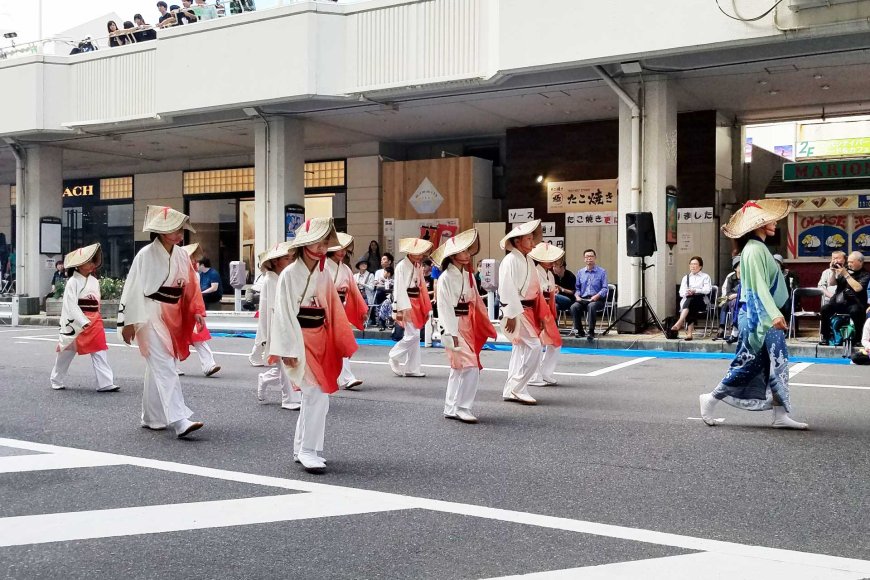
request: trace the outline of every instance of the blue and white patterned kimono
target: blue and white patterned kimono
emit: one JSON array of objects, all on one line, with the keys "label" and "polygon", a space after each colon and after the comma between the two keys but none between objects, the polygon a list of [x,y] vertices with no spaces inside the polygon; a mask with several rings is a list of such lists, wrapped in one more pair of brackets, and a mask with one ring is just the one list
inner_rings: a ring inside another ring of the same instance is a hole
[{"label": "blue and white patterned kimono", "polygon": [[788,289],[780,268],[765,245],[757,237],[751,236],[741,254],[741,286],[738,322],[739,335],[737,351],[728,371],[711,395],[737,408],[753,411],[770,410],[774,405],[783,407],[790,413],[788,355],[784,331],[772,328],[773,320],[782,316],[779,309],[788,299]]}]

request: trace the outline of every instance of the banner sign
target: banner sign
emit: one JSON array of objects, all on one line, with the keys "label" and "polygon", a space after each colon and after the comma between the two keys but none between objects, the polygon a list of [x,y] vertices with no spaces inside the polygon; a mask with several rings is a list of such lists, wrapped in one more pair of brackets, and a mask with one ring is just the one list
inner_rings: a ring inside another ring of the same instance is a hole
[{"label": "banner sign", "polygon": [[783,164],[782,177],[783,182],[845,179],[859,179],[870,178],[870,158],[858,158],[833,161],[803,162],[788,162]]},{"label": "banner sign", "polygon": [[606,180],[574,181],[566,182],[547,182],[547,200],[549,213],[568,213],[593,211],[598,212],[617,212],[617,179],[608,179]]},{"label": "banner sign", "polygon": [[701,207],[699,208],[679,208],[677,212],[678,214],[678,224],[712,223],[714,216],[712,207]]},{"label": "banner sign", "polygon": [[564,250],[565,244],[564,237],[545,236],[543,238],[543,242],[547,242],[559,248]]},{"label": "banner sign", "polygon": [[519,224],[534,220],[534,208],[520,208],[516,209],[508,209],[508,222],[512,224]]},{"label": "banner sign", "polygon": [[870,137],[859,137],[857,138],[850,138],[810,141],[802,141],[798,143],[797,158],[819,158],[842,157],[858,155],[870,154]]},{"label": "banner sign", "polygon": [[797,217],[798,228],[797,233],[797,257],[802,258],[806,257],[821,258],[829,256],[834,250],[847,251],[848,234],[846,230],[847,226],[847,215],[802,215]]},{"label": "banner sign", "polygon": [[607,211],[603,212],[566,213],[566,227],[591,226],[613,226],[617,225],[617,211]]},{"label": "banner sign", "polygon": [[862,196],[864,198],[869,196],[843,195],[838,195],[836,191],[824,194],[819,194],[812,197],[800,197],[792,198],[791,202],[793,210],[799,212],[818,212],[824,210],[849,210],[858,209],[860,205]]},{"label": "banner sign", "polygon": [[866,256],[870,256],[870,215],[853,215],[852,251],[862,252]]}]

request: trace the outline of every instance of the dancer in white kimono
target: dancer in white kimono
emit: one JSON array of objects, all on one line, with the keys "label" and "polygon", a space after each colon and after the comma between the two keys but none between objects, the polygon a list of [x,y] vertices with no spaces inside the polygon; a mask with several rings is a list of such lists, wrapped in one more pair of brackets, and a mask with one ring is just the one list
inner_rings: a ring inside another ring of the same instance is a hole
[{"label": "dancer in white kimono", "polygon": [[52,389],[61,390],[65,388],[64,379],[75,355],[90,355],[93,368],[96,376],[98,392],[108,392],[117,391],[120,387],[114,384],[113,373],[108,362],[106,336],[100,312],[101,295],[99,281],[93,274],[101,266],[102,256],[100,243],[77,249],[65,256],[64,267],[69,275],[64,290],[56,361],[50,379]]},{"label": "dancer in white kimono", "polygon": [[444,407],[444,416],[449,419],[456,419],[465,423],[477,423],[478,419],[471,411],[478,388],[481,368],[480,352],[487,340],[497,336],[477,288],[471,269],[471,259],[479,250],[478,231],[471,229],[450,238],[433,253],[432,258],[442,271],[436,286],[436,293],[438,308],[438,320],[442,330],[441,340],[450,364],[450,369]]},{"label": "dancer in white kimono", "polygon": [[389,352],[389,364],[391,369],[397,376],[414,377],[426,377],[425,373],[421,372],[420,331],[428,321],[432,308],[422,269],[422,261],[432,249],[431,241],[415,238],[400,239],[399,251],[408,255],[395,266],[394,301],[396,305],[395,322],[404,328],[403,338]]},{"label": "dancer in white kimono", "polygon": [[[195,330],[191,340],[200,361],[202,373],[207,377],[212,376],[220,371],[221,367],[216,364],[209,342],[211,338],[211,334],[205,324],[200,330]],[[203,252],[199,243],[194,243],[182,247],[187,252],[197,277],[197,282],[199,285],[199,273],[197,269],[198,260],[203,257]],[[178,370],[178,375],[184,375],[182,371]]]},{"label": "dancer in white kimono", "polygon": [[143,427],[156,430],[171,427],[180,439],[203,427],[203,423],[190,421],[191,411],[185,404],[176,367],[176,360],[185,360],[189,354],[189,346],[195,325],[201,329],[204,324],[205,309],[195,272],[187,254],[178,244],[183,240],[183,230],[195,231],[190,225],[188,216],[169,207],[148,206],[143,231],[151,233],[152,242],[137,253],[131,265],[120,300],[118,323],[124,341],[129,345],[135,340],[146,363],[143,394],[141,423]]},{"label": "dancer in white kimono", "polygon": [[350,357],[358,348],[338,294],[324,265],[327,249],[336,245],[338,241],[331,218],[314,218],[303,223],[296,231],[291,247],[297,251],[297,259],[280,274],[270,331],[269,358],[286,364],[291,380],[303,390],[302,406],[297,423],[294,441],[294,458],[309,472],[322,472],[326,465],[323,455],[326,416],[329,408],[329,394],[336,392],[343,358]]},{"label": "dancer in white kimono", "polygon": [[[353,237],[347,233],[338,232],[338,244],[328,249],[326,265],[335,287],[344,306],[347,317],[351,324],[360,330],[364,330],[364,321],[368,314],[368,308],[349,267],[344,261],[346,256],[353,254]],[[364,382],[356,378],[352,371],[349,358],[344,358],[343,362],[342,371],[339,377],[339,386],[350,391]]]},{"label": "dancer in white kimono", "polygon": [[[270,249],[260,254],[259,261],[264,280],[262,284],[260,298],[260,314],[258,322],[257,340],[261,340],[263,351],[268,352],[270,340],[271,324],[274,316],[275,298],[278,286],[279,276],[284,269],[291,264],[295,256],[295,252],[290,249],[290,242],[282,242],[275,245]],[[301,409],[302,392],[292,384],[286,369],[281,362],[277,361],[266,371],[258,375],[257,396],[258,401],[262,402],[266,400],[267,389],[272,386],[279,386],[281,393],[281,408],[288,410],[297,410]]]},{"label": "dancer in white kimono", "polygon": [[500,247],[508,253],[499,266],[499,285],[498,292],[502,308],[502,331],[513,343],[507,378],[503,391],[503,400],[534,406],[537,402],[528,392],[528,383],[538,368],[542,355],[540,335],[544,325],[542,318],[544,305],[540,290],[540,285],[533,260],[527,256],[542,237],[541,219],[537,219],[517,226],[500,241]]},{"label": "dancer in white kimono", "polygon": [[565,255],[564,250],[547,242],[543,242],[536,245],[529,254],[536,264],[536,270],[540,284],[543,298],[550,313],[540,334],[541,341],[545,349],[538,369],[529,384],[531,386],[554,386],[558,384],[555,378],[555,370],[562,343],[562,338],[556,323],[556,306],[555,299],[558,289],[553,272],[553,265]]}]

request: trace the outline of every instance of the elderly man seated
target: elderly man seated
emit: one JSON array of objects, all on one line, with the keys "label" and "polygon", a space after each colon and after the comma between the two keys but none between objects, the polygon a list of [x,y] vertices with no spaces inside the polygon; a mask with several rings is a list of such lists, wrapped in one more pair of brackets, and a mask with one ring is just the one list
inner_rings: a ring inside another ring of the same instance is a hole
[{"label": "elderly man seated", "polygon": [[837,262],[832,265],[833,275],[831,281],[833,288],[833,293],[830,301],[821,308],[822,339],[819,344],[829,344],[832,336],[831,319],[835,314],[848,314],[854,323],[856,335],[861,335],[864,324],[868,299],[868,283],[870,283],[870,272],[864,271],[864,255],[859,252],[852,252],[848,257],[845,268]]}]

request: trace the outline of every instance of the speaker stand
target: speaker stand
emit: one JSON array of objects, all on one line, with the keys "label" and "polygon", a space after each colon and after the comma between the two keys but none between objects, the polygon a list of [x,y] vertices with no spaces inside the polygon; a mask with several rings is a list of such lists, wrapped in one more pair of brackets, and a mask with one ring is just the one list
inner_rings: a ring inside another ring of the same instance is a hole
[{"label": "speaker stand", "polygon": [[641,297],[637,300],[620,316],[612,323],[607,328],[603,333],[605,335],[620,322],[630,313],[634,311],[638,306],[642,306],[643,317],[641,327],[641,332],[645,331],[649,326],[651,318],[662,333],[666,336],[665,328],[657,314],[646,297],[645,284],[645,274],[646,270],[656,265],[646,265],[645,261],[645,257],[641,257]]}]

